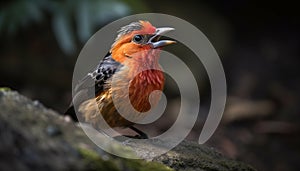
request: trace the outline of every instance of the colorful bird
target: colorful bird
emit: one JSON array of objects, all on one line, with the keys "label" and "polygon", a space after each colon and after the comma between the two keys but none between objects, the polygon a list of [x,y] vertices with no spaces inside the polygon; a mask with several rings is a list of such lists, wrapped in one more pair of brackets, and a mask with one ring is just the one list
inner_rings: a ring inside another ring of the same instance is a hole
[{"label": "colorful bird", "polygon": [[[75,87],[75,95],[72,100],[72,104],[65,114],[71,115],[73,119],[77,120],[75,111],[79,113],[78,117],[91,124],[96,128],[101,128],[104,119],[110,127],[128,127],[135,131],[142,138],[147,138],[146,134],[134,127],[134,120],[139,120],[145,117],[144,114],[157,104],[160,98],[161,93],[150,94],[154,91],[158,90],[162,91],[164,86],[164,75],[158,62],[161,48],[164,46],[175,43],[175,41],[169,40],[160,40],[161,35],[175,29],[168,27],[157,28],[147,21],[141,21],[137,22],[133,22],[121,28],[109,52],[100,62],[96,69],[86,75]],[[128,109],[130,104],[134,107],[135,112]],[[151,105],[149,102],[149,96],[151,94],[152,98]],[[119,114],[121,109],[122,115]],[[131,118],[129,122],[128,118]]]}]

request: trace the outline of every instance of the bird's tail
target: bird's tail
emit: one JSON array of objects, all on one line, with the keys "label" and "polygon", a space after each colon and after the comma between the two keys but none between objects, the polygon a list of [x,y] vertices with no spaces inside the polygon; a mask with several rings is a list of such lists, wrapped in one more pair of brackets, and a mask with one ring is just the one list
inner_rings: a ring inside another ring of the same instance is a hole
[{"label": "bird's tail", "polygon": [[78,118],[77,118],[75,110],[73,105],[70,105],[70,106],[66,111],[64,114],[65,115],[67,115],[71,117],[74,121],[78,122]]}]

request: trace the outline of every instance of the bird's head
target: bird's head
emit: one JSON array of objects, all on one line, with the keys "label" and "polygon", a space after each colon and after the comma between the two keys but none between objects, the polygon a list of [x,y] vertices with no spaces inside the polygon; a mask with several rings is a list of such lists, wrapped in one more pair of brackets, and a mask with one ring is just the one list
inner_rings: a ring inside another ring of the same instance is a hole
[{"label": "bird's head", "polygon": [[127,63],[131,61],[138,61],[142,62],[153,61],[153,60],[157,61],[158,57],[159,50],[164,46],[175,43],[177,42],[170,40],[160,40],[161,35],[174,29],[169,27],[155,28],[150,22],[146,21],[140,21],[138,22],[133,22],[121,28],[118,33],[119,33],[112,46],[110,52],[112,55],[113,59],[121,63]]}]

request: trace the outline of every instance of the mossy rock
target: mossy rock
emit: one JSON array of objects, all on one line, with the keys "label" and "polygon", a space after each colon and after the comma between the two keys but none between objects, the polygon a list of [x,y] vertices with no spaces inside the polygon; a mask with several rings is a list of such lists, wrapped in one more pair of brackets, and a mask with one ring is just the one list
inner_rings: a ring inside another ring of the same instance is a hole
[{"label": "mossy rock", "polygon": [[[37,101],[32,101],[16,92],[6,88],[0,88],[0,164],[1,170],[19,170],[23,171],[32,170],[129,170],[137,171],[164,170],[228,170],[255,170],[243,163],[228,159],[219,153],[212,149],[189,141],[184,141],[178,146],[169,152],[158,157],[153,158],[149,161],[138,159],[126,159],[114,156],[104,151],[94,144],[76,124],[71,121],[66,121],[66,119],[56,112],[50,109],[45,108],[42,104]],[[120,151],[130,155],[136,155],[141,156],[147,154],[147,147],[143,144],[138,144],[128,141],[126,147],[117,143],[106,143],[111,149]],[[136,154],[129,150],[128,147],[146,149],[140,151]]]},{"label": "mossy rock", "polygon": [[[2,157],[0,159],[0,166],[1,170],[19,170],[23,171],[32,170],[109,170],[117,171],[124,170],[142,171],[151,170],[163,170],[161,171],[171,170],[170,168],[157,162],[147,162],[143,160],[133,160],[120,158],[107,153],[94,144],[84,133],[81,128],[72,122],[68,122],[60,115],[54,111],[46,108],[37,101],[32,101],[16,92],[5,89],[0,89],[0,153]],[[116,144],[110,143],[111,148],[116,148],[130,154],[129,149]]]}]

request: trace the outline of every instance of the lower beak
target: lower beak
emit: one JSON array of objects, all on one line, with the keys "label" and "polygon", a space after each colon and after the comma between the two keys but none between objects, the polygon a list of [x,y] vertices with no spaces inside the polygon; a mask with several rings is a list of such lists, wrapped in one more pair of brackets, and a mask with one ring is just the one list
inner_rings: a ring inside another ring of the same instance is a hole
[{"label": "lower beak", "polygon": [[148,43],[153,49],[161,47],[172,44],[176,43],[176,41],[170,40],[159,40],[160,36],[170,31],[175,30],[174,28],[167,27],[163,27],[161,28],[157,28],[155,34],[149,39]]}]

